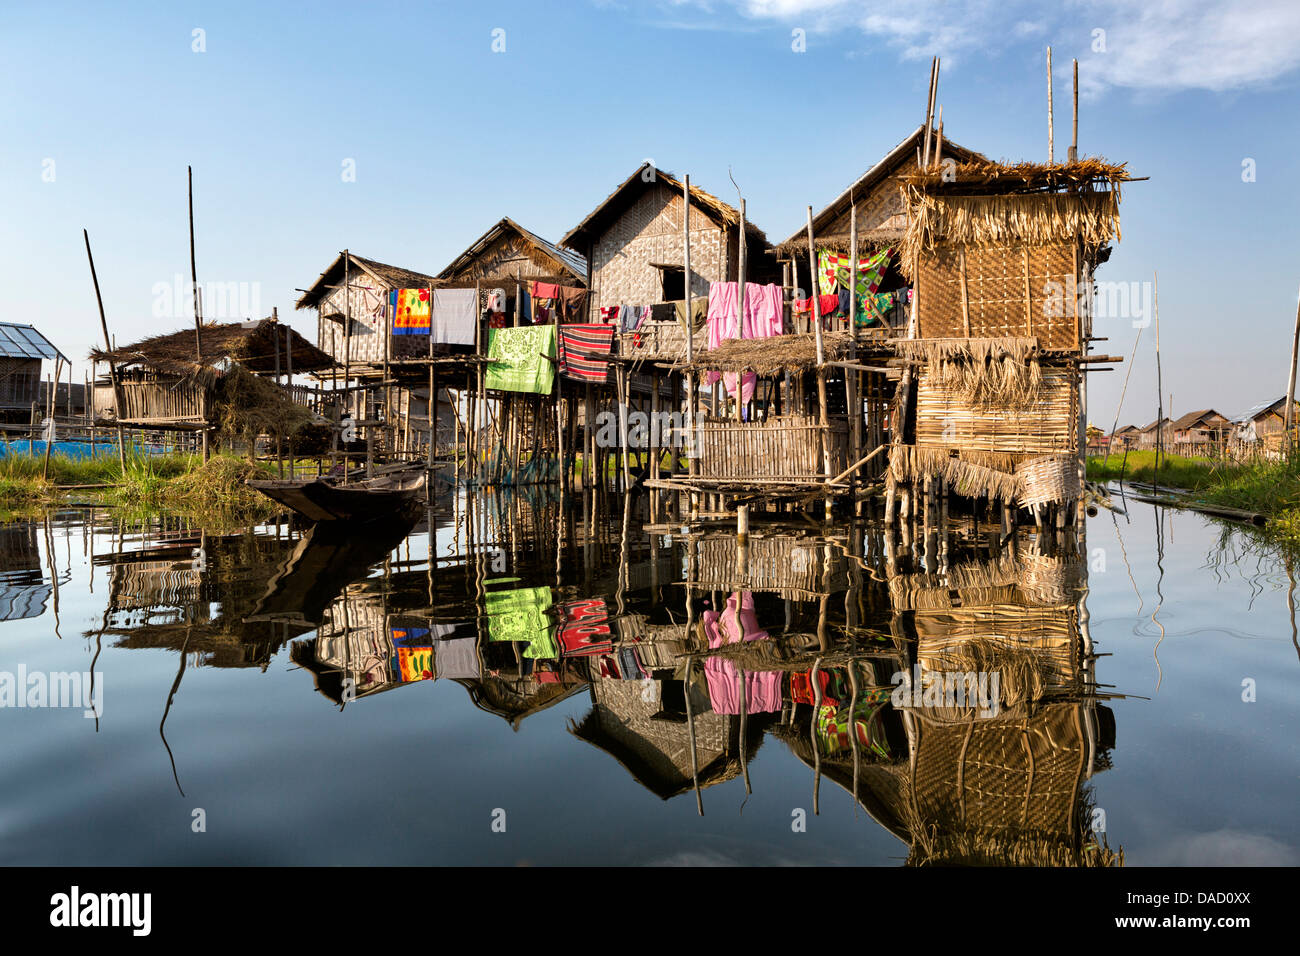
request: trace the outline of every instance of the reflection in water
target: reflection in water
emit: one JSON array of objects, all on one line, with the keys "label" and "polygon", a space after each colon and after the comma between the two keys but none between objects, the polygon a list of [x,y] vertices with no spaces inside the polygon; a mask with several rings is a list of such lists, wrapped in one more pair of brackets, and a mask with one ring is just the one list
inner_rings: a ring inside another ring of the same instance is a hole
[{"label": "reflection in water", "polygon": [[[275,525],[219,537],[171,521],[140,528],[99,525],[90,540],[112,538],[112,550],[90,556],[90,568],[108,571],[102,626],[85,634],[120,649],[170,649],[179,657],[159,728],[178,790],[182,780],[164,730],[188,667],[259,668],[286,657],[328,703],[345,709],[381,694],[444,680],[462,686],[472,704],[518,728],[532,716],[569,700],[569,734],[619,763],[641,787],[665,801],[689,795],[699,814],[709,810],[708,790],[730,781],[754,790],[751,767],[760,756],[806,778],[819,814],[827,781],[852,797],[848,804],[903,843],[908,864],[1114,865],[1124,860],[1094,828],[1091,777],[1110,767],[1116,723],[1095,675],[1082,544],[1067,533],[1049,541],[1030,534],[1008,539],[968,521],[941,537],[900,548],[871,523],[833,530],[773,525],[756,529],[744,547],[728,531],[639,531],[631,501],[614,522],[597,521],[589,511],[515,494],[478,502],[457,499],[408,521],[357,529]],[[0,615],[11,621],[46,611],[57,569],[42,571],[37,525],[20,523],[0,528]],[[199,756],[180,753],[182,767]]]}]

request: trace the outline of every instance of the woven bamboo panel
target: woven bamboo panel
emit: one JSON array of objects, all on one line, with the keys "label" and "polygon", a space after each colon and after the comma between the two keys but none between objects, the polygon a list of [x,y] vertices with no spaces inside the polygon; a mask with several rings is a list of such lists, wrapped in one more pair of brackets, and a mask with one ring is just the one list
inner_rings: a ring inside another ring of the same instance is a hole
[{"label": "woven bamboo panel", "polygon": [[1043,368],[1043,385],[1037,399],[1025,405],[1012,407],[974,407],[958,398],[954,392],[935,383],[924,367],[918,379],[916,434],[916,444],[1017,455],[1036,456],[1054,453],[1074,453],[1077,449],[1077,391],[1073,369]]},{"label": "woven bamboo panel", "polygon": [[698,543],[695,583],[703,589],[726,591],[737,589],[757,591],[802,592],[806,594],[826,594],[844,591],[849,585],[847,560],[842,550],[829,547],[812,539],[790,535],[756,536],[750,538],[744,575],[739,569],[736,539],[729,534],[701,538]]},{"label": "woven bamboo panel", "polygon": [[[686,351],[686,332],[678,322],[646,322],[638,332],[616,333],[616,355],[641,359],[661,359],[675,361],[685,360]],[[696,349],[702,349],[706,343],[701,340],[705,337],[697,334]]]},{"label": "woven bamboo panel", "polygon": [[1069,455],[1050,455],[1028,460],[1017,466],[1016,473],[1021,478],[1024,490],[1021,496],[1021,504],[1027,506],[1077,500],[1080,492],[1077,459]]},{"label": "woven bamboo panel", "polygon": [[972,725],[923,722],[915,757],[915,788],[911,795],[921,820],[941,829],[974,828],[995,831],[1024,828],[1050,833],[1069,833],[1086,757],[1078,704],[1062,704],[1048,707],[1025,723],[976,722]]},{"label": "woven bamboo panel", "polygon": [[[796,482],[807,482],[826,477],[821,447],[821,428],[816,418],[802,416],[775,417],[761,423],[707,420],[698,425],[699,477],[711,479],[778,479]],[[848,466],[848,422],[844,416],[831,416],[829,431],[831,472],[836,475]]]},{"label": "woven bamboo panel", "polygon": [[1076,351],[1080,348],[1077,308],[1074,249],[1067,241],[1037,245],[942,245],[922,255],[919,266],[920,306],[918,321],[922,338],[1037,336],[1043,349]]}]

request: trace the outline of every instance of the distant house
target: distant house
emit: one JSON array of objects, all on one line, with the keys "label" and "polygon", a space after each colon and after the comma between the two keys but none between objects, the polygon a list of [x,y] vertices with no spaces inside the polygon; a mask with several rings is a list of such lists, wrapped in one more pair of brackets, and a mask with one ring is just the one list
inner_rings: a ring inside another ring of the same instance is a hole
[{"label": "distant house", "polygon": [[296,303],[298,310],[315,308],[318,312],[318,345],[340,367],[347,365],[352,377],[364,381],[378,381],[383,377],[385,359],[419,357],[428,351],[428,336],[390,335],[388,302],[390,291],[406,288],[429,288],[446,284],[432,276],[347,253],[338,255]]},{"label": "distant house", "polygon": [[45,405],[48,389],[42,387],[43,370],[42,363],[48,361],[55,362],[55,370],[61,370],[68,359],[45,336],[31,325],[12,323],[0,323],[0,420],[10,423],[29,424],[33,404]]},{"label": "distant house", "polygon": [[1172,434],[1172,451],[1181,454],[1198,454],[1217,448],[1221,449],[1233,430],[1232,425],[1228,418],[1212,409],[1203,409],[1187,413],[1171,423],[1169,427]]},{"label": "distant house", "polygon": [[1154,421],[1139,429],[1137,437],[1136,448],[1144,450],[1150,450],[1155,448],[1157,443],[1157,436],[1161,437],[1164,447],[1169,447],[1172,436],[1171,428],[1172,420],[1166,417],[1158,422]]},{"label": "distant house", "polygon": [[1142,433],[1142,429],[1135,425],[1129,424],[1117,430],[1113,437],[1112,450],[1128,450],[1138,447],[1138,443]]},{"label": "distant house", "polygon": [[[1271,401],[1258,404],[1232,419],[1232,439],[1240,446],[1247,448],[1258,447],[1275,451],[1284,438],[1286,402],[1286,396],[1281,396]],[[1296,402],[1292,421],[1300,421],[1300,402]]]},{"label": "distant house", "polygon": [[[589,262],[592,316],[597,308],[622,305],[651,306],[684,299],[686,291],[682,232],[685,207],[683,183],[670,174],[647,163],[637,169],[560,241],[562,245],[575,250]],[[692,183],[690,190],[691,291],[693,298],[707,300],[711,282],[737,281],[741,230],[739,210]],[[745,221],[746,282],[765,283],[780,277],[766,236],[752,221]],[[678,360],[685,353],[685,340],[674,319],[668,323],[666,335],[649,328],[635,339],[643,344],[634,348],[631,340],[622,354]]]},{"label": "distant house", "polygon": [[[512,280],[516,282],[532,280],[585,287],[587,283],[587,261],[579,254],[542,238],[507,217],[497,222],[438,274],[438,279],[450,281],[463,280],[472,283],[476,281]],[[502,281],[507,300],[507,314],[512,314],[516,289],[511,281]]]}]

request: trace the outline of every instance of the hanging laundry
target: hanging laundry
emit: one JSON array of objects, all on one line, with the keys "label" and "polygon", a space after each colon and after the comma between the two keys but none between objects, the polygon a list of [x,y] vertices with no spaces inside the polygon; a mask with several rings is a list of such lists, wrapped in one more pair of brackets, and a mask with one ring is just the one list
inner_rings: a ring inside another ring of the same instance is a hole
[{"label": "hanging laundry", "polygon": [[530,285],[530,291],[533,297],[539,299],[546,299],[553,300],[559,298],[561,287],[557,284],[533,281]]},{"label": "hanging laundry", "polygon": [[870,294],[860,297],[860,306],[855,321],[856,326],[861,327],[887,324],[890,314],[898,300],[898,293],[884,293]]},{"label": "hanging laundry", "polygon": [[707,297],[696,296],[691,299],[691,322],[687,324],[686,313],[686,300],[676,300],[671,303],[674,307],[676,319],[684,331],[691,331],[698,333],[707,325],[708,307],[709,301]]},{"label": "hanging laundry", "polygon": [[519,306],[520,320],[521,324],[532,324],[532,314],[531,297],[530,293],[527,289],[521,288],[519,294]]},{"label": "hanging laundry", "polygon": [[618,325],[619,317],[621,310],[621,306],[608,306],[600,308],[601,321],[608,324]]},{"label": "hanging laundry", "polygon": [[564,320],[571,323],[580,321],[583,317],[583,308],[587,299],[588,290],[579,287],[559,286],[559,301]]},{"label": "hanging laundry", "polygon": [[466,637],[437,642],[436,648],[437,676],[443,678],[473,679],[480,677],[480,664],[476,637]]},{"label": "hanging laundry", "polygon": [[433,295],[432,312],[432,330],[433,342],[442,344],[475,345],[478,314],[477,292],[473,289],[436,289]]},{"label": "hanging laundry", "polygon": [[504,290],[500,289],[490,290],[486,297],[485,312],[495,312],[504,313],[506,300]]},{"label": "hanging laundry", "polygon": [[641,663],[636,647],[623,646],[619,649],[618,656],[619,666],[623,680],[640,680],[647,679],[651,676]]},{"label": "hanging laundry", "polygon": [[[822,249],[818,254],[818,282],[821,293],[832,293],[839,287],[848,288],[850,284],[850,274],[851,257]],[[887,249],[871,256],[859,258],[856,290],[859,295],[875,293],[887,270],[893,254],[893,249]]]},{"label": "hanging laundry", "polygon": [[745,338],[765,338],[783,334],[783,291],[780,286],[773,284],[762,285],[747,283],[745,301],[745,320],[743,334]]},{"label": "hanging laundry", "polygon": [[559,373],[568,377],[583,381],[603,384],[607,381],[608,363],[607,357],[611,352],[614,330],[613,326],[598,324],[569,324],[560,327]]},{"label": "hanging laundry", "polygon": [[563,656],[588,656],[612,651],[612,636],[609,620],[608,608],[602,598],[568,602],[560,606],[561,618],[559,641]]},{"label": "hanging laundry", "polygon": [[676,321],[676,307],[670,302],[665,303],[657,303],[651,306],[651,320],[655,322],[660,322],[664,323]]},{"label": "hanging laundry", "polygon": [[550,395],[554,381],[556,349],[556,327],[552,325],[535,326],[489,330],[488,358],[490,363],[487,367],[483,385],[489,389]]},{"label": "hanging laundry", "polygon": [[390,295],[393,319],[392,335],[428,335],[430,330],[431,304],[430,289],[404,289],[394,290]]},{"label": "hanging laundry", "polygon": [[631,332],[639,329],[650,315],[649,307],[629,305],[620,306],[619,317],[619,326],[620,332]]},{"label": "hanging laundry", "polygon": [[522,655],[529,659],[556,659],[560,656],[552,634],[552,620],[546,612],[552,605],[551,588],[544,586],[503,591],[488,591],[485,597],[484,609],[488,619],[488,639],[493,642],[506,641],[528,644]]},{"label": "hanging laundry", "polygon": [[[781,707],[781,671],[746,671],[742,677],[731,660],[721,657],[707,657],[704,668],[711,705],[715,713],[737,715],[741,713],[741,682],[743,678],[747,714],[779,711]],[[711,610],[705,611],[701,617],[710,649],[730,644],[768,638],[769,634],[758,626],[752,592],[740,591],[729,596],[721,614]]]}]

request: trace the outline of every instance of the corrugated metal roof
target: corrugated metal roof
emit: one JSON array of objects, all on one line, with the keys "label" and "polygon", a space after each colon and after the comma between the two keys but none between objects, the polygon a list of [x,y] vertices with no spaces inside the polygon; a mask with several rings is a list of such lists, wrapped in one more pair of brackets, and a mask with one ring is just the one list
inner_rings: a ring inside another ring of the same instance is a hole
[{"label": "corrugated metal roof", "polygon": [[52,360],[56,358],[67,360],[65,356],[41,333],[32,326],[0,322],[0,357],[38,359]]}]

